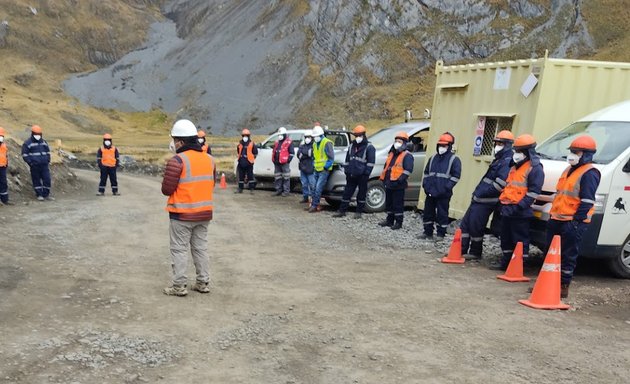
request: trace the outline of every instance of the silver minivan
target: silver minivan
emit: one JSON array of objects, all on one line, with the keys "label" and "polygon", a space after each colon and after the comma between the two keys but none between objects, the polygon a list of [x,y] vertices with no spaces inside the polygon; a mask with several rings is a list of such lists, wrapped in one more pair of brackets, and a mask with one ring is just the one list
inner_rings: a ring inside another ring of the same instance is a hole
[{"label": "silver minivan", "polygon": [[[394,141],[396,133],[402,131],[406,132],[410,138],[408,145],[408,149],[414,157],[414,170],[408,181],[408,187],[405,192],[405,203],[416,206],[422,183],[422,178],[426,154],[426,146],[430,125],[430,120],[419,120],[395,125],[385,128],[367,138],[376,149],[376,158],[375,165],[369,179],[365,210],[369,212],[379,212],[385,209],[385,190],[383,184],[379,179],[381,173],[383,169],[390,149]],[[334,207],[339,206],[346,182],[345,174],[341,165],[336,164],[322,195],[328,204]],[[341,158],[345,159],[345,152]]]}]

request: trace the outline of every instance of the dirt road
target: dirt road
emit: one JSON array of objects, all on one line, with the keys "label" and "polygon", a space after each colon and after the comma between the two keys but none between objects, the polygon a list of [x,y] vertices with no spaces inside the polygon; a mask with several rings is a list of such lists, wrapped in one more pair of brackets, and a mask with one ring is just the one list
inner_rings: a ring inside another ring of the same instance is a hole
[{"label": "dirt road", "polygon": [[561,312],[534,311],[515,302],[526,297],[526,285],[504,283],[495,279],[494,274],[476,263],[457,266],[438,264],[433,246],[406,240],[404,244],[387,229],[376,228],[374,215],[365,218],[361,234],[352,218],[333,221],[329,212],[307,215],[297,203],[298,197],[274,198],[266,191],[234,196],[230,189],[216,191],[216,218],[210,226],[211,260],[213,291],[206,296],[193,291],[186,298],[166,297],[160,291],[169,281],[168,223],[158,179],[120,176],[122,197],[95,197],[97,174],[86,171],[76,171],[86,185],[74,196],[59,197],[58,201],[0,208],[0,383],[338,383],[627,383],[630,375],[630,282],[599,276],[577,276],[569,302],[577,309]]}]

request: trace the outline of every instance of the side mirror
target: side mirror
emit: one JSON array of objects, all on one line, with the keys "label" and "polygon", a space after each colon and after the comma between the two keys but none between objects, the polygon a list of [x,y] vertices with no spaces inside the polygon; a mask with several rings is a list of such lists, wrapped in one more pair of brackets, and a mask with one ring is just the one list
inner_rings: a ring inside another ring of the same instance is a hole
[{"label": "side mirror", "polygon": [[409,141],[406,145],[406,150],[410,152],[414,152],[414,143],[410,142]]},{"label": "side mirror", "polygon": [[623,172],[626,173],[630,173],[630,158],[626,163],[622,169]]}]

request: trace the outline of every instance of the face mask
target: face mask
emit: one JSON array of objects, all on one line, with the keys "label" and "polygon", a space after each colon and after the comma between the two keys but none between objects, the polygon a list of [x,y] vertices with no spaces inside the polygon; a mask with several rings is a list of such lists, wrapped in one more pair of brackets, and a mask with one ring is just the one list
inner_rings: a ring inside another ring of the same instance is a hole
[{"label": "face mask", "polygon": [[404,143],[399,142],[395,142],[394,145],[393,145],[396,150],[400,150],[402,148],[403,144]]},{"label": "face mask", "polygon": [[355,138],[356,142],[360,144],[363,140],[363,136],[359,136]]},{"label": "face mask", "polygon": [[304,140],[306,144],[310,144],[312,140],[310,137],[309,138],[305,138],[305,140]]},{"label": "face mask", "polygon": [[243,142],[248,142],[249,138],[248,136],[243,136],[242,139]]},{"label": "face mask", "polygon": [[0,143],[4,142],[4,137],[2,136],[0,136]]},{"label": "face mask", "polygon": [[176,153],[176,148],[175,143],[173,139],[172,138],[169,144],[169,149],[172,153]]},{"label": "face mask", "polygon": [[504,149],[504,146],[502,145],[496,145],[494,148],[494,153],[496,154],[500,152],[500,151]]},{"label": "face mask", "polygon": [[577,165],[581,157],[579,155],[572,153],[570,153],[567,157],[567,161],[571,166]]},{"label": "face mask", "polygon": [[314,139],[316,142],[320,142],[322,139],[322,137],[320,136],[315,137]]},{"label": "face mask", "polygon": [[445,154],[447,152],[447,148],[445,147],[440,146],[439,148],[438,146],[438,153],[441,155]]},{"label": "face mask", "polygon": [[33,135],[33,138],[36,140],[40,140],[42,136],[40,135]]},{"label": "face mask", "polygon": [[512,157],[514,162],[517,163],[521,162],[522,161],[526,158],[525,154],[521,153],[515,152]]},{"label": "face mask", "polygon": [[284,135],[280,135],[278,136],[279,140],[283,140],[284,139]]},{"label": "face mask", "polygon": [[200,144],[204,144],[205,140],[202,138],[198,138],[198,143]]},{"label": "face mask", "polygon": [[105,146],[111,146],[111,144],[112,142],[108,140],[105,140],[104,143]]}]

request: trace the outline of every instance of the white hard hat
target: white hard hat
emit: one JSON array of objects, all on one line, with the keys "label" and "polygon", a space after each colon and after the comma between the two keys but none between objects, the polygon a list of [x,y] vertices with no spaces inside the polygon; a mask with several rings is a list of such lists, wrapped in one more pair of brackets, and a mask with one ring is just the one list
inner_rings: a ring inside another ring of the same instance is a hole
[{"label": "white hard hat", "polygon": [[313,135],[313,134],[312,130],[307,130],[304,134],[305,137],[312,137]]},{"label": "white hard hat", "polygon": [[171,137],[197,137],[197,127],[189,120],[183,119],[177,121],[173,126],[171,132]]},{"label": "white hard hat", "polygon": [[287,132],[286,128],[285,127],[281,127],[278,129],[278,133],[281,134],[286,134]]},{"label": "white hard hat", "polygon": [[312,131],[312,135],[315,136],[320,136],[324,134],[324,132],[321,126],[315,126]]}]

